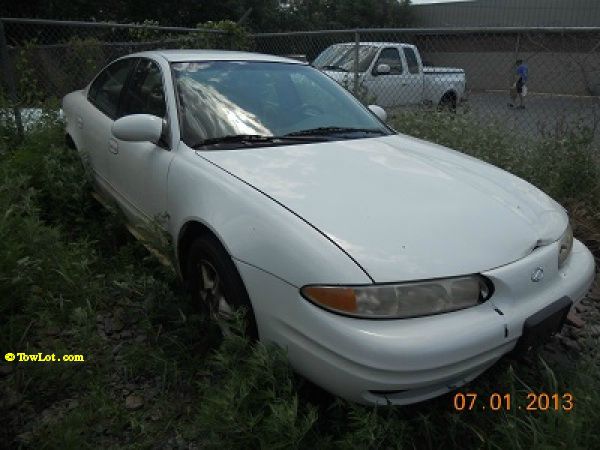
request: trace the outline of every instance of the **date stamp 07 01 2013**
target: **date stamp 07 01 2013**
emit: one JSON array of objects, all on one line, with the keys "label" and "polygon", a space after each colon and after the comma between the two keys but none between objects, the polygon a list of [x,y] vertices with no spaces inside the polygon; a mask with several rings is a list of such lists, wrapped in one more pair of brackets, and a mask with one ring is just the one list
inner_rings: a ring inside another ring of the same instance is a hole
[{"label": "date stamp 07 01 2013", "polygon": [[530,392],[523,396],[524,401],[522,405],[517,402],[512,394],[508,393],[493,393],[489,395],[480,395],[474,392],[458,392],[453,397],[453,406],[456,411],[479,411],[483,410],[496,411],[508,411],[515,409],[532,412],[537,411],[562,411],[569,412],[573,410],[575,401],[572,393],[568,392],[562,393]]}]

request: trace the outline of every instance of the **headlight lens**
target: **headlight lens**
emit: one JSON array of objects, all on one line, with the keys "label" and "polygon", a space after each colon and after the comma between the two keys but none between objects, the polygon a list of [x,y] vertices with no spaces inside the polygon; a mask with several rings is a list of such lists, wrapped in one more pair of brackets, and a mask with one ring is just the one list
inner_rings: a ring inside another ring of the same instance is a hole
[{"label": "headlight lens", "polygon": [[567,228],[561,237],[559,241],[559,246],[558,267],[561,268],[564,264],[570,254],[572,250],[573,244],[573,232],[570,223]]},{"label": "headlight lens", "polygon": [[491,284],[478,274],[470,276],[415,282],[410,282],[392,285],[344,286],[322,286],[310,285],[302,288],[301,293],[306,299],[328,310],[350,316],[362,318],[406,318],[430,315],[459,310],[474,306],[488,299],[491,295]]}]

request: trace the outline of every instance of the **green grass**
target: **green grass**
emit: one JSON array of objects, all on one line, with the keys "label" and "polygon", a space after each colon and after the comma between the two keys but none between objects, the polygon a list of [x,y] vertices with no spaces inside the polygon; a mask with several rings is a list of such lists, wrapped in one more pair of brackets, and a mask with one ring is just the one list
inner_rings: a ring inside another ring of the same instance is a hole
[{"label": "green grass", "polygon": [[[529,413],[515,408],[508,412],[475,411],[458,413],[453,410],[451,395],[406,408],[367,408],[331,398],[293,374],[282,350],[248,342],[233,324],[234,335],[221,341],[214,325],[196,312],[175,276],[126,233],[121,217],[101,209],[92,198],[90,185],[75,152],[64,147],[60,125],[51,116],[20,144],[0,157],[0,348],[5,352],[75,353],[85,355],[85,363],[3,363],[0,378],[0,416],[4,418],[0,441],[15,447],[48,448],[285,448],[545,448],[584,449],[597,447],[600,440],[600,376],[598,339],[582,335],[582,354],[566,357],[546,349],[522,359],[507,358],[462,391],[473,391],[486,398],[493,392],[510,393],[524,407],[527,391],[573,392],[576,407],[570,412]],[[398,129],[460,149],[524,176],[571,208],[581,217],[578,234],[589,241],[598,238],[598,172],[593,147],[583,132],[566,137],[552,136],[542,143],[514,143],[495,128],[473,128],[467,116],[411,113],[395,119]],[[96,323],[109,317],[118,319],[131,336],[114,339],[100,335]],[[144,398],[143,407],[128,411],[125,398],[132,393]]]}]

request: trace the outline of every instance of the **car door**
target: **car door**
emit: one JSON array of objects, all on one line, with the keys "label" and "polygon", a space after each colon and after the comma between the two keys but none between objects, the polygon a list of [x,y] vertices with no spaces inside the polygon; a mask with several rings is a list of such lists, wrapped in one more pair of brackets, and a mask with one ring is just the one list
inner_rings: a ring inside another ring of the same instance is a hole
[{"label": "car door", "polygon": [[406,100],[408,104],[414,104],[421,103],[423,99],[423,87],[424,79],[420,57],[420,56],[415,47],[409,46],[403,46],[403,54],[405,61],[406,72],[404,75],[404,79],[407,84]]},{"label": "car door", "polygon": [[[398,47],[383,47],[380,52],[371,71],[366,74],[364,82],[367,88],[369,93],[375,97],[374,101],[377,105],[388,107],[406,105],[414,103],[420,98],[422,88],[411,83],[413,77],[406,70],[403,57]],[[390,70],[388,73],[378,73],[378,67],[382,64],[389,66]]]},{"label": "car door", "polygon": [[87,102],[84,102],[75,119],[76,125],[80,130],[80,135],[82,139],[82,150],[88,159],[95,179],[102,189],[112,194],[111,182],[108,175],[108,163],[109,147],[112,134],[111,130],[113,122],[117,115],[121,93],[135,61],[132,57],[115,61],[100,72],[90,85],[87,94]]},{"label": "car door", "polygon": [[[120,202],[129,216],[135,220],[145,221],[156,218],[166,213],[167,192],[166,187],[168,169],[173,156],[167,131],[157,144],[150,142],[135,142],[119,140],[112,135],[110,147],[114,149],[109,158],[109,172]],[[133,71],[121,97],[119,117],[135,114],[149,114],[159,117],[165,121],[165,130],[170,129],[167,125],[169,120],[165,98],[165,86],[163,74],[158,63],[150,58],[140,58]]]}]

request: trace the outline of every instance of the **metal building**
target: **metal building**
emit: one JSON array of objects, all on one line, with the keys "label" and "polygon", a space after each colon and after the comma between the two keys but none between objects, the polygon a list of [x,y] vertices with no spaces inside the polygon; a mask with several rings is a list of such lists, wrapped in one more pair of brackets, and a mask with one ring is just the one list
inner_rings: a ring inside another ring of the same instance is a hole
[{"label": "metal building", "polygon": [[412,7],[416,26],[421,27],[593,27],[600,26],[600,0],[466,0],[457,2],[416,5]]}]

